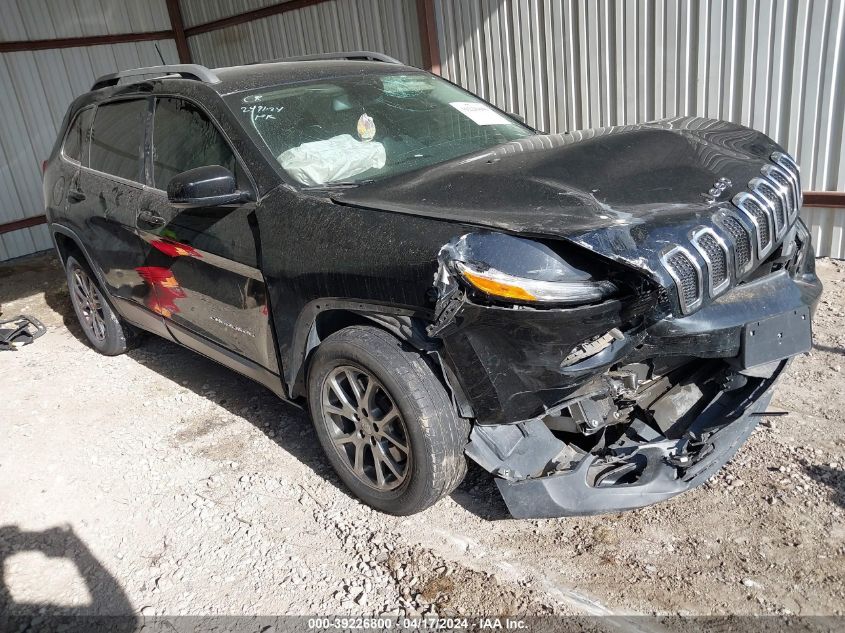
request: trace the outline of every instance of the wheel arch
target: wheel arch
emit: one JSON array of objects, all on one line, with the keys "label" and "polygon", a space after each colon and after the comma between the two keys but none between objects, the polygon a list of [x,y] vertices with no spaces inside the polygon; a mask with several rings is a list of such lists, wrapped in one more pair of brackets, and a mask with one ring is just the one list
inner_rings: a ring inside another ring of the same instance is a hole
[{"label": "wheel arch", "polygon": [[59,230],[53,230],[52,235],[56,250],[63,266],[66,265],[68,256],[74,254],[78,254],[88,260],[81,247],[77,242],[75,238],[71,236],[69,230],[67,233]]},{"label": "wheel arch", "polygon": [[101,269],[90,255],[76,232],[66,226],[58,224],[50,224],[50,230],[53,241],[63,267],[66,266],[68,256],[75,255],[82,258],[94,273],[102,289],[109,288],[105,283],[105,278]]},{"label": "wheel arch", "polygon": [[441,343],[427,335],[426,328],[431,320],[418,310],[345,300],[324,299],[310,302],[301,313],[294,335],[290,363],[286,366],[285,377],[289,392],[293,397],[303,396],[307,393],[306,381],[309,362],[322,341],[336,332],[354,325],[370,325],[386,331],[419,352],[450,395],[457,412],[463,418],[473,418],[472,409],[453,372],[443,360],[439,352]]}]

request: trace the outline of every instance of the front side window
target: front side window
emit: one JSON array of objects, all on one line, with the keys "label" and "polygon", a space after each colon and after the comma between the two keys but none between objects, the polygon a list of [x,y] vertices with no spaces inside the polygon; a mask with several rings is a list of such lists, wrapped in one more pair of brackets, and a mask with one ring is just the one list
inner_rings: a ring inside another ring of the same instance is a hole
[{"label": "front side window", "polygon": [[93,134],[90,146],[90,167],[95,170],[141,183],[141,161],[145,118],[148,106],[145,99],[112,102],[99,105],[96,110]]},{"label": "front side window", "polygon": [[289,176],[302,185],[317,186],[342,181],[355,183],[401,173],[442,162],[533,134],[531,129],[498,111],[482,100],[443,80],[424,73],[394,73],[340,78],[290,84],[229,96],[226,102],[246,127],[254,130]]},{"label": "front side window", "polygon": [[237,175],[236,160],[231,147],[203,110],[191,102],[176,98],[157,98],[156,103],[153,133],[153,167],[155,188],[166,190],[168,182],[179,173],[202,166],[219,165],[225,167]]},{"label": "front side window", "polygon": [[79,162],[87,167],[88,161],[88,154],[92,119],[93,121],[94,108],[89,107],[82,110],[77,113],[66,135],[63,147],[63,152],[66,158]]}]

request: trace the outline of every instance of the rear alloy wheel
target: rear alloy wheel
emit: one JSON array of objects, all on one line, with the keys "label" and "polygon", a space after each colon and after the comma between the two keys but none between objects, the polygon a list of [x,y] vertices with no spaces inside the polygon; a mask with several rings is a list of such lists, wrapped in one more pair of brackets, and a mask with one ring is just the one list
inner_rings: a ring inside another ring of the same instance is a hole
[{"label": "rear alloy wheel", "polygon": [[72,270],[70,290],[73,303],[83,329],[90,340],[94,343],[102,344],[106,338],[106,328],[103,310],[103,300],[92,278],[79,265]]},{"label": "rear alloy wheel", "polygon": [[413,514],[425,509],[449,493],[460,483],[466,471],[466,460],[463,453],[469,432],[469,423],[456,415],[445,389],[420,354],[383,330],[366,326],[352,326],[331,335],[319,345],[309,365],[308,380],[309,406],[318,437],[328,458],[338,475],[357,497],[378,510],[399,515]]},{"label": "rear alloy wheel", "polygon": [[68,255],[66,263],[66,271],[68,287],[73,307],[84,334],[94,348],[104,355],[118,355],[133,347],[139,336],[138,331],[124,322],[113,310],[87,264],[79,260],[73,255]]}]

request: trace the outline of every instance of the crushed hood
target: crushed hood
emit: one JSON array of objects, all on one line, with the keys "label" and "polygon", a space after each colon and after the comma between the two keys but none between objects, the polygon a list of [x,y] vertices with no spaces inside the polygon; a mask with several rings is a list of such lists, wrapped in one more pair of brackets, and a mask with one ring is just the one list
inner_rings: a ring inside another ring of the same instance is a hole
[{"label": "crushed hood", "polygon": [[[782,148],[758,131],[726,122],[697,118],[679,118],[632,126],[613,127],[554,135],[537,135],[423,169],[334,194],[334,201],[343,204],[432,217],[528,235],[563,238],[612,258],[657,273],[656,261],[665,246],[679,243],[695,225],[709,226],[715,209],[726,204],[756,176],[772,152]],[[707,194],[721,177],[731,182],[717,198]]]}]

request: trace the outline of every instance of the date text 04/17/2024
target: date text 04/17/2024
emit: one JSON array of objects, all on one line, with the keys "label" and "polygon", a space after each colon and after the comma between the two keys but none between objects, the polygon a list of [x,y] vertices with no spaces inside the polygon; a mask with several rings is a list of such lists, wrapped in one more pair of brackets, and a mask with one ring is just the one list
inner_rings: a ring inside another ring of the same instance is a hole
[{"label": "date text 04/17/2024", "polygon": [[527,630],[527,623],[523,620],[514,618],[486,617],[469,618],[403,617],[395,619],[387,618],[346,617],[338,618],[327,618],[308,618],[308,630],[354,630],[358,629],[365,630],[420,630],[444,631],[461,630]]}]

